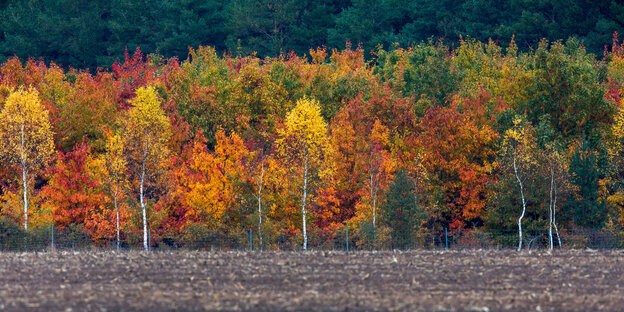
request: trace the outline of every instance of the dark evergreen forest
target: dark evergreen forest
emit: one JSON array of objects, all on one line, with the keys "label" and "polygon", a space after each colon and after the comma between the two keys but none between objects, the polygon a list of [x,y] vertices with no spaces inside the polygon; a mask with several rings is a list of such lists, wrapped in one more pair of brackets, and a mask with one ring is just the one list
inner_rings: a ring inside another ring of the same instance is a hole
[{"label": "dark evergreen forest", "polygon": [[622,32],[624,23],[624,5],[614,0],[585,0],[575,1],[553,0],[351,0],[132,0],[5,0],[0,3],[0,63],[15,55],[23,59],[31,57],[77,68],[109,67],[116,59],[123,59],[125,49],[132,52],[139,46],[143,52],[186,59],[188,48],[203,45],[213,46],[217,51],[246,56],[255,51],[259,57],[272,57],[291,52],[301,55],[318,46],[343,49],[348,40],[354,46],[360,45],[368,53],[380,47],[387,49],[397,44],[403,47],[429,40],[443,38],[450,45],[456,45],[461,37],[486,41],[491,38],[505,47],[514,35],[518,48],[524,51],[536,48],[542,37],[552,41],[576,37],[594,54],[601,55],[614,32]]}]

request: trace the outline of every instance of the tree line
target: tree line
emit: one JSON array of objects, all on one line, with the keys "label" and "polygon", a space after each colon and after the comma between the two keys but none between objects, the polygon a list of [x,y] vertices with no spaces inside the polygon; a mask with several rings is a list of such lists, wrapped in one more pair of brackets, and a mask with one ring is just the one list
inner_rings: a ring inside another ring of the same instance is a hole
[{"label": "tree line", "polygon": [[513,40],[505,47],[493,41],[461,40],[455,48],[441,40],[418,44],[408,48],[376,49],[370,61],[361,47],[333,51],[318,47],[301,56],[292,53],[275,58],[221,54],[213,47],[190,48],[187,60],[144,54],[138,49],[106,69],[95,71],[63,68],[40,60],[11,58],[0,66],[0,228],[32,231],[50,226],[85,235],[96,244],[107,244],[121,241],[147,244],[148,228],[154,244],[191,244],[201,241],[247,241],[250,228],[263,248],[329,246],[347,230],[361,248],[400,248],[429,244],[428,235],[447,228],[451,231],[492,230],[518,232],[518,249],[523,248],[523,234],[528,231],[548,233],[550,247],[558,245],[559,232],[586,229],[623,230],[624,114],[621,97],[624,80],[624,47],[615,36],[603,58],[595,58],[578,39],[552,42],[543,39],[535,50],[522,52]]},{"label": "tree line", "polygon": [[292,52],[303,56],[311,48],[325,46],[330,50],[334,48],[344,49],[346,40],[368,52],[380,46],[390,50],[395,43],[405,47],[435,38],[444,37],[449,44],[457,46],[462,36],[484,41],[491,37],[506,46],[513,35],[520,51],[534,50],[543,37],[552,41],[574,37],[582,41],[591,53],[601,55],[613,32],[624,32],[624,5],[615,0],[583,1],[548,0],[544,1],[438,0],[219,0],[154,1],[136,0],[48,0],[34,1],[6,0],[0,2],[0,62],[15,56],[25,59],[29,57],[42,58],[65,67],[88,68],[94,71],[99,67],[107,68],[123,56],[124,50],[134,51],[138,46],[146,53],[156,53],[168,58],[176,56],[181,60],[186,59],[189,46],[210,45],[220,53],[227,52],[240,57],[254,52],[260,57],[277,57]]}]

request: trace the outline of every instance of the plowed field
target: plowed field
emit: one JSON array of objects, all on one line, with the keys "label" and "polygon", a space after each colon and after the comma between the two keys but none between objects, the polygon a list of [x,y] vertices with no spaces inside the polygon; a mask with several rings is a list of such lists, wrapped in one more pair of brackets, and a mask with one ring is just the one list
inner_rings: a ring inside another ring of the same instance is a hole
[{"label": "plowed field", "polygon": [[559,311],[624,310],[624,253],[617,251],[600,252],[592,251],[529,252],[497,251],[447,251],[371,252],[229,252],[126,252],[118,253],[90,252],[0,253],[0,311],[40,310],[45,311],[136,311],[206,310],[225,311],[369,311],[373,310],[392,311],[438,310],[445,311],[555,310]]}]

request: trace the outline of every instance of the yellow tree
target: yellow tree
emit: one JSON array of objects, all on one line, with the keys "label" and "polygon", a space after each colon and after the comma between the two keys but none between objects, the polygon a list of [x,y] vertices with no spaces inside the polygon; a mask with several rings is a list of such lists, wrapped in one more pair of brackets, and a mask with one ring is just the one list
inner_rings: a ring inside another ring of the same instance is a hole
[{"label": "yellow tree", "polygon": [[156,175],[160,172],[169,153],[167,143],[170,136],[170,125],[167,117],[161,107],[155,91],[153,87],[143,87],[136,90],[136,96],[130,102],[131,108],[125,121],[124,128],[125,130],[123,142],[126,150],[128,165],[133,176],[138,180],[139,186],[139,200],[142,212],[143,232],[143,241],[145,250],[148,250],[147,233],[146,198],[145,187],[148,177]]},{"label": "yellow tree", "polygon": [[186,202],[190,209],[187,213],[187,217],[194,221],[209,223],[214,229],[222,220],[222,215],[234,205],[237,197],[236,185],[245,171],[244,164],[249,157],[249,152],[241,138],[234,132],[228,137],[222,129],[215,134],[217,142],[214,153],[209,152],[202,137],[194,142],[192,157],[186,173],[186,180],[182,182],[180,191],[184,194]]},{"label": "yellow tree", "polygon": [[280,157],[284,162],[285,167],[291,172],[290,177],[301,194],[300,198],[301,204],[303,241],[303,250],[307,249],[306,205],[310,193],[321,174],[326,154],[329,150],[327,126],[320,114],[321,110],[318,101],[304,98],[297,101],[296,106],[287,114],[284,127],[278,131],[278,138],[276,142],[278,152]]},{"label": "yellow tree", "polygon": [[522,211],[520,216],[517,221],[519,234],[519,239],[518,252],[522,249],[523,240],[522,221],[525,215],[527,207],[525,192],[525,182],[536,169],[538,165],[537,154],[537,145],[534,134],[533,128],[529,122],[517,116],[513,121],[513,127],[505,131],[503,138],[501,152],[502,150],[504,160],[502,165],[513,172],[515,178],[518,183],[521,196],[522,206]]},{"label": "yellow tree", "polygon": [[106,171],[106,176],[109,187],[113,197],[114,208],[116,215],[116,228],[117,250],[120,248],[120,229],[118,199],[120,194],[122,183],[124,182],[126,166],[127,163],[125,158],[123,141],[120,135],[116,134],[109,137],[106,144],[106,152],[104,156]]},{"label": "yellow tree", "polygon": [[608,138],[607,142],[610,161],[612,168],[612,173],[610,178],[605,180],[603,183],[611,184],[612,189],[607,199],[613,206],[617,207],[618,214],[617,218],[621,226],[624,225],[624,188],[620,185],[624,185],[624,158],[624,101],[620,101],[618,111],[614,117],[613,123],[607,137]]},{"label": "yellow tree", "polygon": [[38,92],[33,89],[25,90],[21,89],[10,94],[7,99],[0,115],[0,152],[4,159],[10,163],[18,163],[21,170],[23,194],[24,230],[28,230],[28,191],[30,182],[49,161],[54,152],[53,135],[47,111],[40,101]]}]

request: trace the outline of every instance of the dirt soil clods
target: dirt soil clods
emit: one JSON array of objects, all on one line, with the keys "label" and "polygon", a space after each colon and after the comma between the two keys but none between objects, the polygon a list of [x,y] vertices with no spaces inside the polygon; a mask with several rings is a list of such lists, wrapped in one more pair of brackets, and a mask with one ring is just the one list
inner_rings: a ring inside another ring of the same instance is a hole
[{"label": "dirt soil clods", "polygon": [[240,311],[499,311],[549,311],[624,310],[624,251],[582,251],[528,252],[478,250],[461,251],[355,252],[351,253],[318,251],[304,252],[193,252],[185,251],[163,252],[80,252],[0,253],[0,310],[5,311]]}]

